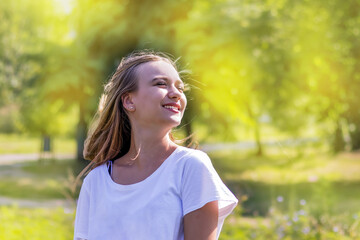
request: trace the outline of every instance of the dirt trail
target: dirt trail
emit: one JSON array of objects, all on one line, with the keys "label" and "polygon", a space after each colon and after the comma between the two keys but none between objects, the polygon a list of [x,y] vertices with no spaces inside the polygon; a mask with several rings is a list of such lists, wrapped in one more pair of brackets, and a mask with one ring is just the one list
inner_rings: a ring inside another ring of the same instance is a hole
[{"label": "dirt trail", "polygon": [[[42,156],[38,153],[33,153],[29,154],[1,154],[0,157],[0,166],[5,165],[11,165],[19,163],[27,162],[32,161],[39,161],[39,160],[41,157]],[[53,154],[49,156],[55,159],[74,159],[76,155],[72,154]]]},{"label": "dirt trail", "polygon": [[16,206],[28,208],[54,208],[61,207],[65,209],[71,210],[75,208],[75,203],[69,200],[57,199],[59,200],[35,200],[23,199],[19,199],[4,197],[0,197],[0,206]]}]

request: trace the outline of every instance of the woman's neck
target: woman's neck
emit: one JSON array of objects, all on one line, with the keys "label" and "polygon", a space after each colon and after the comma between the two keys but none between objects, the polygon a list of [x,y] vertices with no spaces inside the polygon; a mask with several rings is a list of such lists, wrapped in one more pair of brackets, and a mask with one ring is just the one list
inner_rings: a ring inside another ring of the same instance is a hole
[{"label": "woman's neck", "polygon": [[153,131],[146,129],[147,130],[133,128],[132,130],[131,145],[128,153],[124,156],[126,161],[130,161],[131,165],[136,165],[141,168],[146,167],[153,163],[155,161],[160,161],[165,159],[171,152],[175,150],[176,144],[170,139],[169,134],[170,131],[162,133],[158,131]]}]

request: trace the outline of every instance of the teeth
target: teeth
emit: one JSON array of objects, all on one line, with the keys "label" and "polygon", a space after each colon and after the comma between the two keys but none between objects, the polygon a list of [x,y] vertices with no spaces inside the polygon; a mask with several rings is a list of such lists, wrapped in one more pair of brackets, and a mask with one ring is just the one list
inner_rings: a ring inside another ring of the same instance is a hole
[{"label": "teeth", "polygon": [[165,105],[164,107],[170,109],[178,110],[178,108],[174,106]]}]

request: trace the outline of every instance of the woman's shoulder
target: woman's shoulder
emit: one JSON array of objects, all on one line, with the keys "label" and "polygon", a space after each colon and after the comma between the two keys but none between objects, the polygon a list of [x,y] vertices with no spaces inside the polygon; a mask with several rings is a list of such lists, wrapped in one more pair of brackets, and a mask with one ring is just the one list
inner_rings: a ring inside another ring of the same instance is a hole
[{"label": "woman's shoulder", "polygon": [[181,157],[183,161],[187,164],[199,164],[207,163],[211,162],[211,161],[208,155],[203,151],[198,149],[194,149],[180,146],[180,150],[182,153]]},{"label": "woman's shoulder", "polygon": [[89,173],[85,176],[84,181],[91,181],[95,179],[97,179],[102,176],[103,172],[104,172],[104,168],[108,167],[107,166],[105,162],[104,164],[102,164],[96,167],[89,171]]}]

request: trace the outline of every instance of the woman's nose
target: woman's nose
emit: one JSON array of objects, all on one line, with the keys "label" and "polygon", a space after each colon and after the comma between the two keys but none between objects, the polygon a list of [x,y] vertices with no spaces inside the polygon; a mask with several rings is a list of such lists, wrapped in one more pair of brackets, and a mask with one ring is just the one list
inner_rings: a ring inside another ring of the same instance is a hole
[{"label": "woman's nose", "polygon": [[178,88],[174,86],[173,86],[171,87],[170,88],[168,94],[169,98],[174,99],[180,99],[182,94]]}]

